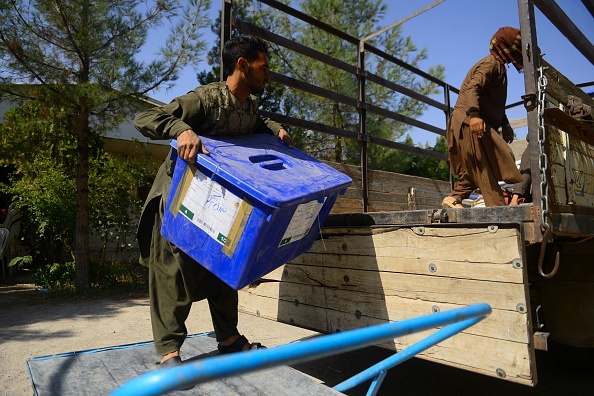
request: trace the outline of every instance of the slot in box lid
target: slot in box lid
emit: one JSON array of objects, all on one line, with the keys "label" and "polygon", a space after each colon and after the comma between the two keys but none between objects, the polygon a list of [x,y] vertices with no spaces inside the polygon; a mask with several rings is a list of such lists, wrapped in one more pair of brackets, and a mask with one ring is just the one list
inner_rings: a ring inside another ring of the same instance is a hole
[{"label": "slot in box lid", "polygon": [[[296,148],[289,148],[275,136],[266,134],[253,134],[241,136],[200,137],[211,155],[198,154],[196,163],[211,171],[213,180],[220,177],[266,205],[278,208],[286,207],[323,198],[332,192],[346,189],[352,182],[351,178]],[[171,146],[177,149],[177,140],[171,140]]]}]

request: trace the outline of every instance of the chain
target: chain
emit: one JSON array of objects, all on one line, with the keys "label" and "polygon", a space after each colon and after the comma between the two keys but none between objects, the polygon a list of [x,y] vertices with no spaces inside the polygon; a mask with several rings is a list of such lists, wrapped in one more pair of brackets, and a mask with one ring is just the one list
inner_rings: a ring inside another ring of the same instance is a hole
[{"label": "chain", "polygon": [[548,216],[549,209],[547,191],[548,193],[548,183],[546,175],[547,175],[548,163],[547,156],[544,149],[546,138],[544,116],[544,112],[546,105],[546,87],[548,82],[546,76],[545,77],[543,67],[539,67],[538,92],[538,101],[537,105],[538,117],[538,133],[539,155],[539,167],[541,175],[540,191],[541,193],[541,228],[544,233],[550,226]]}]

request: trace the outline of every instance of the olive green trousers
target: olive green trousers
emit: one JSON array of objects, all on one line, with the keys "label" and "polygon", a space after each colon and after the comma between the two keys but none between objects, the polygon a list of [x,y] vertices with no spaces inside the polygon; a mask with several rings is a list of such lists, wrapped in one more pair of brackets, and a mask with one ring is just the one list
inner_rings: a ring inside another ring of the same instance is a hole
[{"label": "olive green trousers", "polygon": [[154,217],[150,254],[148,261],[149,271],[149,288],[151,321],[154,341],[157,353],[162,356],[175,351],[179,351],[187,335],[186,320],[190,312],[193,302],[207,299],[217,342],[238,334],[237,326],[238,322],[238,293],[162,236],[160,232],[164,210],[164,203],[162,199],[155,199],[145,210],[144,215],[149,215],[146,211],[153,209]]}]

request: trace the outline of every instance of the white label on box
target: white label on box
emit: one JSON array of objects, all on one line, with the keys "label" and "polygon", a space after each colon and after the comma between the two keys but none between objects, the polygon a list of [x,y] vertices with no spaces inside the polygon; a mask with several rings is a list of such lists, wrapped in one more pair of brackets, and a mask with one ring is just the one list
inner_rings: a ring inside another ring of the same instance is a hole
[{"label": "white label on box", "polygon": [[197,170],[180,207],[179,211],[194,224],[222,245],[225,245],[230,231],[237,215],[242,199],[232,193],[215,181],[212,180],[198,170]]},{"label": "white label on box", "polygon": [[[279,244],[279,246],[283,246],[301,239],[308,234],[324,203],[317,200],[313,200],[305,204],[299,204]],[[324,197],[324,202],[326,198]]]}]

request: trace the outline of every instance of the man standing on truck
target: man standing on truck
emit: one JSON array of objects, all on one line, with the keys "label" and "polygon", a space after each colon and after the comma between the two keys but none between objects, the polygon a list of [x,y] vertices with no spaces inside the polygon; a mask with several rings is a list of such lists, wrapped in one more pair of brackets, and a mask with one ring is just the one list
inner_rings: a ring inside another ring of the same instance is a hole
[{"label": "man standing on truck", "polygon": [[[207,298],[220,353],[228,353],[257,348],[259,344],[250,342],[238,332],[238,293],[163,237],[160,232],[166,202],[171,186],[175,163],[169,155],[159,170],[144,206],[138,230],[138,238],[141,255],[140,262],[149,267],[149,290],[151,319],[155,348],[161,358],[160,367],[171,367],[181,364],[180,349],[187,335],[185,323],[193,302]],[[222,56],[226,81],[201,86],[173,100],[170,104],[150,109],[137,115],[135,119],[135,127],[144,135],[152,139],[177,139],[177,153],[183,159],[193,164],[198,153],[209,154],[198,135],[243,135],[255,133],[274,133],[290,147],[295,144],[288,133],[278,124],[259,115],[257,102],[254,94],[261,94],[269,79],[267,49],[265,41],[249,36],[237,36],[225,43]]]},{"label": "man standing on truck", "polygon": [[[443,201],[442,206],[446,208],[462,208],[462,200],[468,198],[475,189],[479,188],[483,196],[486,206],[505,206],[503,191],[499,185],[500,180],[510,183],[520,182],[522,178],[515,164],[515,160],[512,150],[507,144],[513,141],[514,133],[505,114],[505,107],[507,95],[507,74],[506,65],[513,64],[519,73],[523,68],[520,30],[512,27],[503,27],[496,32],[490,43],[490,54],[473,65],[463,81],[458,98],[448,125],[447,133],[449,162],[452,174],[457,176],[453,190]],[[501,127],[503,138],[497,131]]]}]

